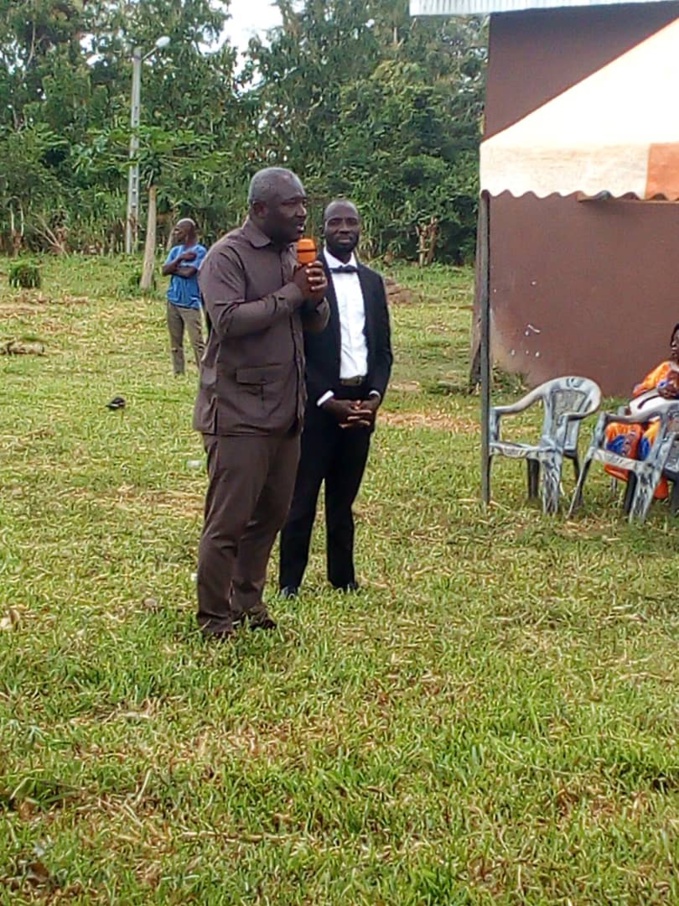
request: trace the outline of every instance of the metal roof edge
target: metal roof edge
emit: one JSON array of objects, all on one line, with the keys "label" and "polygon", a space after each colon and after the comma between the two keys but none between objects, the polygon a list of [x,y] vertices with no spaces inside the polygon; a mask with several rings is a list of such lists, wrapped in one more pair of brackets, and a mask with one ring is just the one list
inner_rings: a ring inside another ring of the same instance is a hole
[{"label": "metal roof edge", "polygon": [[[575,7],[587,7],[607,5],[629,5],[630,0],[573,0],[410,0],[410,16],[453,16],[484,15],[495,13],[521,11],[532,9],[549,9]],[[668,0],[631,0],[635,4],[643,4],[665,2]]]}]

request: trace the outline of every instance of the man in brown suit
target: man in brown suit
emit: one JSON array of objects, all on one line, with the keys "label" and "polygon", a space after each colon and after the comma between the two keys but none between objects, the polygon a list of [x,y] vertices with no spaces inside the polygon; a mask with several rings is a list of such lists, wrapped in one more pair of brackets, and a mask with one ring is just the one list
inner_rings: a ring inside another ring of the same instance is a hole
[{"label": "man in brown suit", "polygon": [[209,479],[198,565],[198,623],[204,634],[226,640],[246,617],[252,628],[276,628],[261,598],[271,549],[288,512],[296,474],[305,401],[303,330],[320,331],[328,324],[329,310],[324,295],[328,283],[320,261],[298,269],[294,244],[303,234],[308,209],[304,189],[296,174],[281,168],[267,168],[254,175],[249,190],[249,213],[244,225],[223,237],[211,247],[199,272],[199,283],[211,329],[201,367],[200,384],[193,426],[204,435]]}]

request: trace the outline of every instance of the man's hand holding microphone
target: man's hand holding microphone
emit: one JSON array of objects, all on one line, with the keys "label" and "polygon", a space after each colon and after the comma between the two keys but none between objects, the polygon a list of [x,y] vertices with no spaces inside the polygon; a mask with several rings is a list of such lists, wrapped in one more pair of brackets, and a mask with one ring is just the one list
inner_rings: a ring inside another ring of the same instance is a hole
[{"label": "man's hand holding microphone", "polygon": [[317,306],[323,301],[328,284],[327,279],[322,263],[318,258],[315,241],[309,238],[302,238],[297,244],[298,267],[293,277],[293,281],[301,290],[305,298]]}]

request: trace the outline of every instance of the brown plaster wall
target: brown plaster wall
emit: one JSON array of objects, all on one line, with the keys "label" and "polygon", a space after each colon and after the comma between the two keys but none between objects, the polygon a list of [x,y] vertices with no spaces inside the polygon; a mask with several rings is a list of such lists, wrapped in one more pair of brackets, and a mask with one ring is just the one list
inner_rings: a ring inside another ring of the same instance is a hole
[{"label": "brown plaster wall", "polygon": [[[632,385],[667,355],[671,328],[679,319],[679,204],[626,201],[579,202],[575,197],[538,199],[531,195],[516,199],[507,194],[491,200],[491,293],[493,358],[508,371],[525,374],[531,386],[554,376],[572,373],[593,377],[607,394],[628,396]],[[520,118],[679,15],[679,3],[540,11],[493,16],[486,114],[487,135]]]},{"label": "brown plaster wall", "polygon": [[531,195],[518,199],[505,195],[491,200],[491,297],[494,358],[505,370],[525,374],[531,386],[553,377],[573,373],[595,378],[605,393],[627,397],[633,384],[668,355],[671,329],[679,319],[679,205],[622,201],[578,202],[575,197],[538,199]]}]

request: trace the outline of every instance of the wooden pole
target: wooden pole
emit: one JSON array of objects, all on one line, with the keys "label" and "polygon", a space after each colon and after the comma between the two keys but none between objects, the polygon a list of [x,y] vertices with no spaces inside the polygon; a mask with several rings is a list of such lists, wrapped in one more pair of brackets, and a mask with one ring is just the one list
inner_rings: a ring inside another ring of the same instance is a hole
[{"label": "wooden pole", "polygon": [[491,459],[489,449],[489,424],[491,393],[490,313],[490,198],[488,192],[484,190],[480,195],[478,233],[479,238],[477,270],[480,325],[480,386],[481,408],[480,418],[481,422],[481,494],[484,505],[488,505],[491,499],[490,476]]}]

